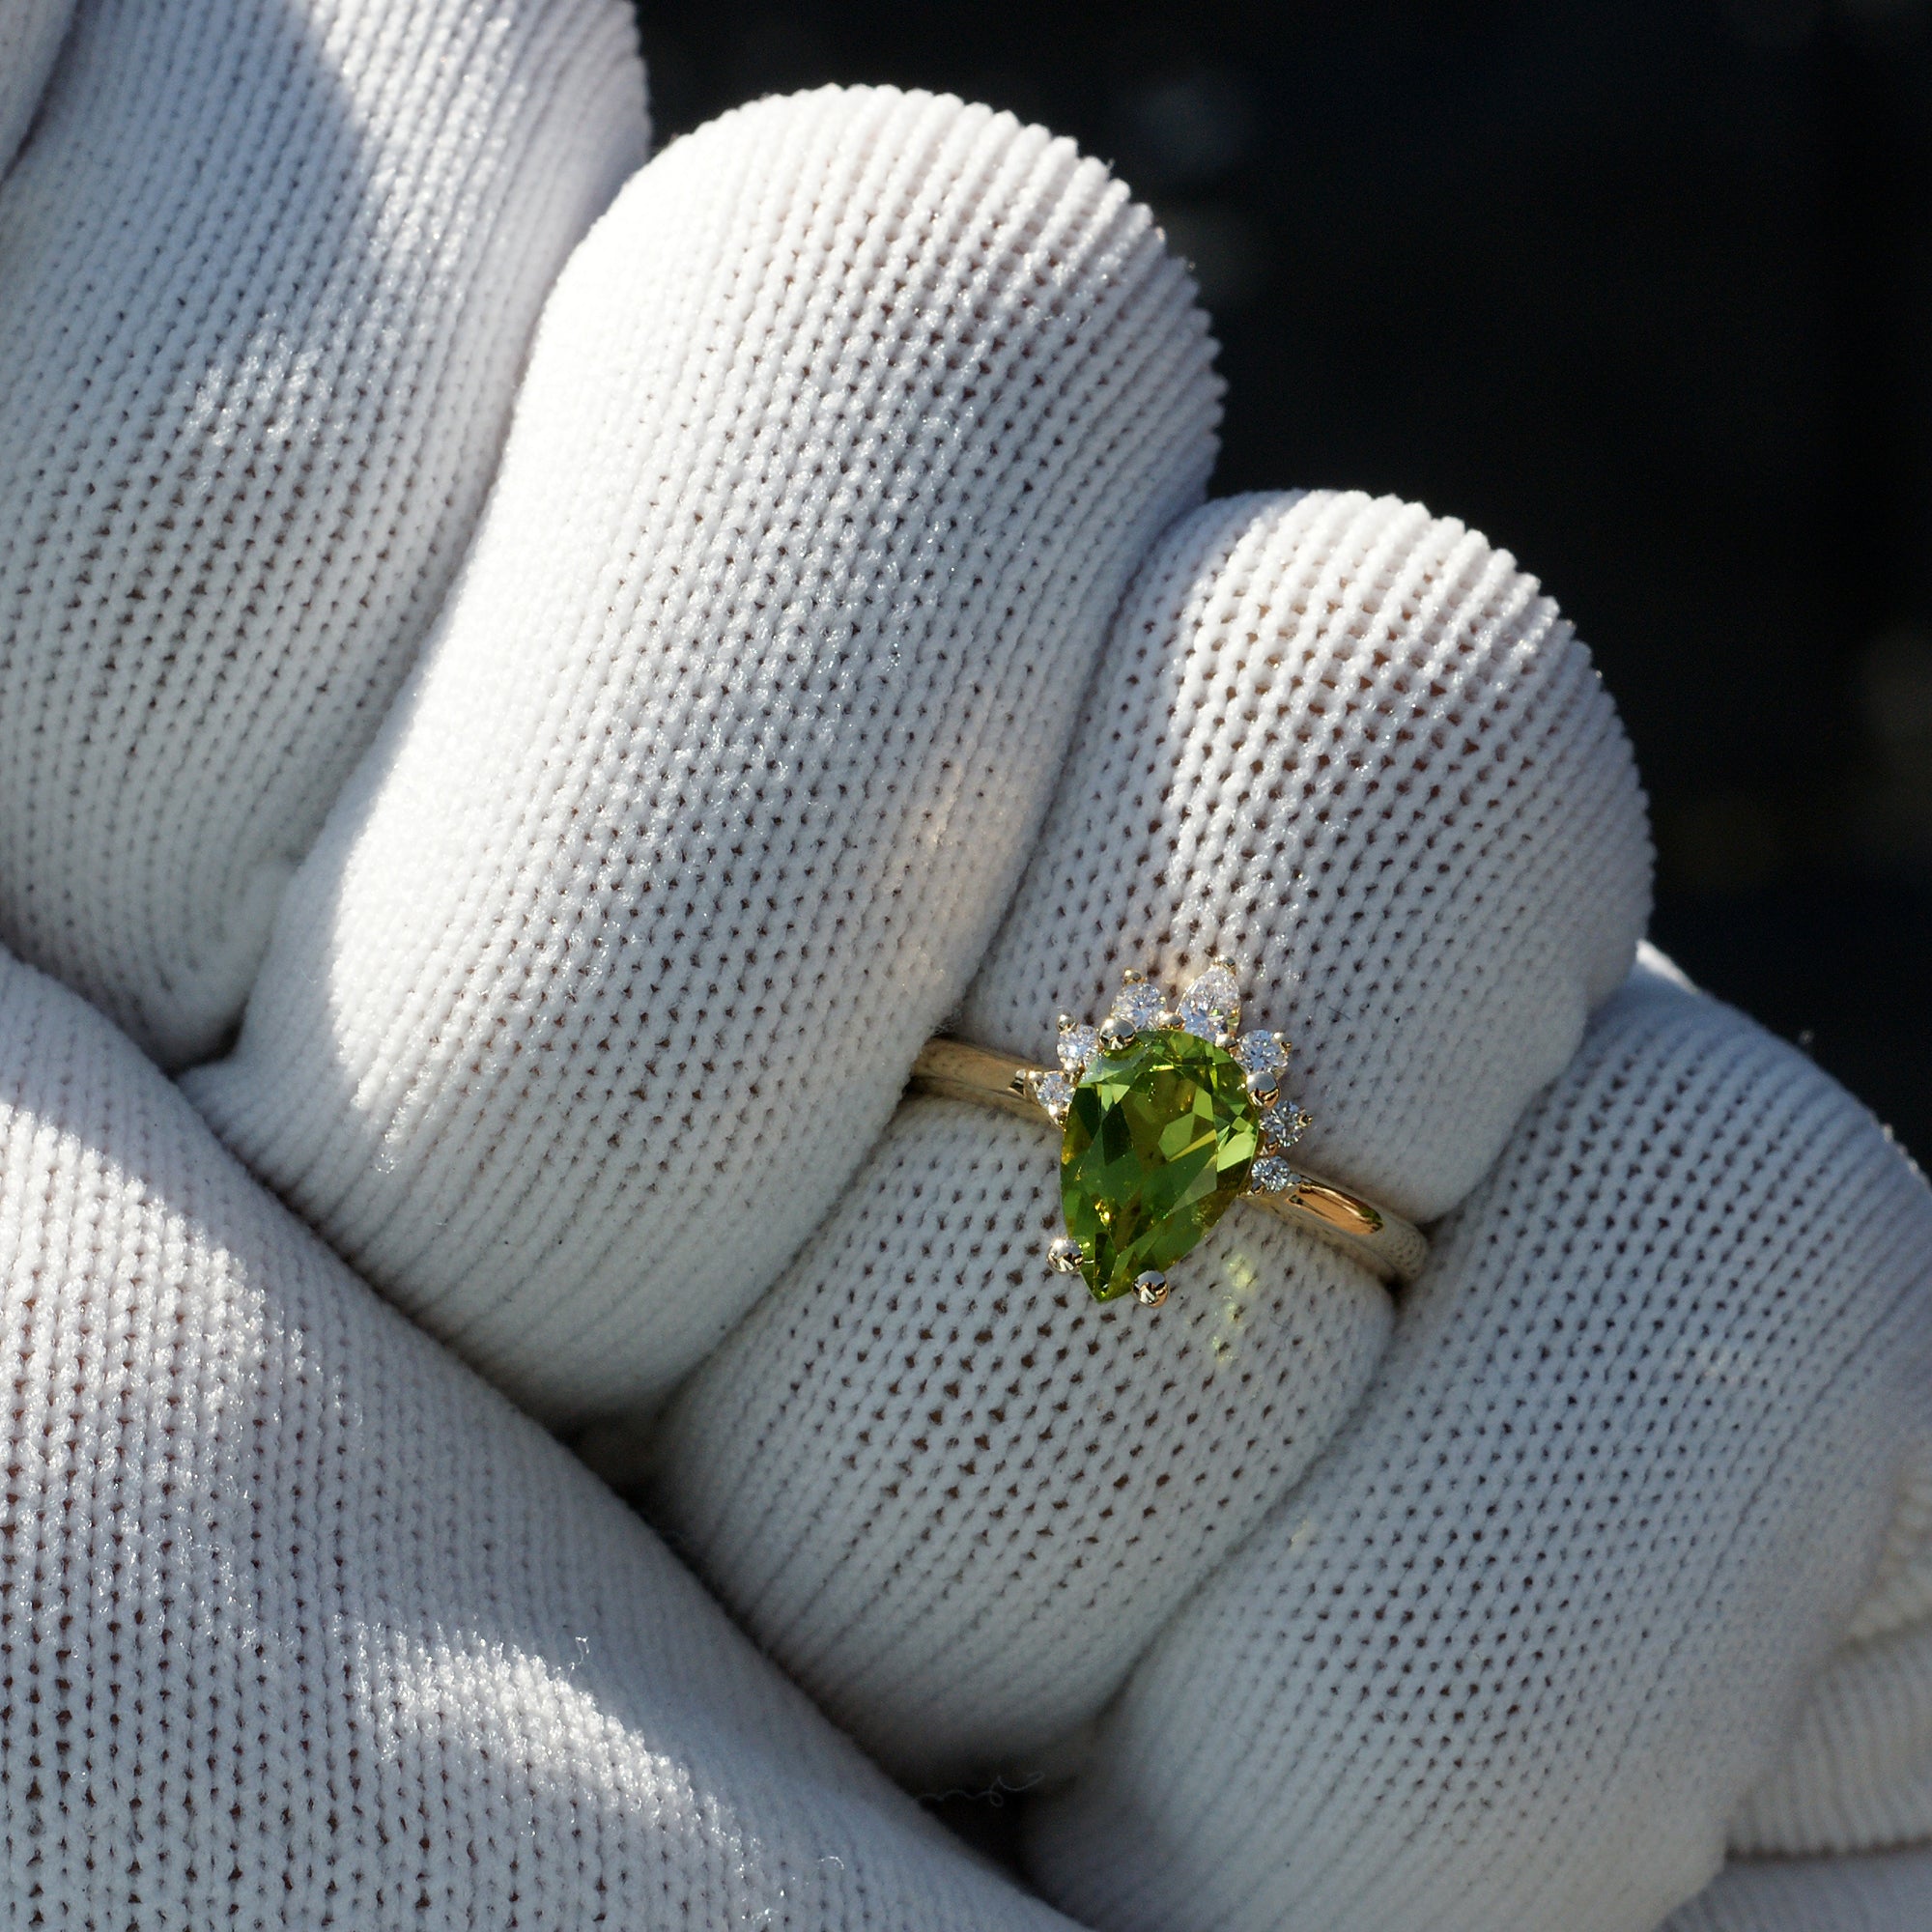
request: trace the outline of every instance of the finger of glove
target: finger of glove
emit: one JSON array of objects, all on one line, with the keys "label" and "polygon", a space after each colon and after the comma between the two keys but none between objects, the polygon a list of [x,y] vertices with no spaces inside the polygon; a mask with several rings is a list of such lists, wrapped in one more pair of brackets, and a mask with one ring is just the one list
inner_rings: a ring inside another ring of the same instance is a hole
[{"label": "finger of glove", "polygon": [[0,0],[0,175],[12,161],[35,113],[73,9],[73,0]]},{"label": "finger of glove", "polygon": [[569,1422],[649,1404],[718,1342],[818,1221],[889,1118],[922,1039],[957,1000],[1025,858],[1108,616],[1144,549],[1205,483],[1217,404],[1204,317],[1145,211],[1071,145],[980,107],[888,90],[831,90],[744,108],[668,149],[628,190],[565,272],[544,323],[495,501],[422,673],[292,889],[236,1055],[191,1087],[223,1137],[384,1290],[540,1414]]},{"label": "finger of glove", "polygon": [[[1648,841],[1626,741],[1581,648],[1512,561],[1456,524],[1391,501],[1324,494],[1217,502],[1173,531],[1123,606],[1032,867],[966,1007],[975,1037],[1049,1057],[1055,1009],[1103,1011],[1109,964],[1149,962],[1169,979],[1224,952],[1252,964],[1244,1024],[1296,1024],[1348,1176],[1376,1173],[1398,1199],[1436,1204],[1492,1155],[1511,1116],[1572,1051],[1586,1009],[1631,954],[1646,900]],[[1040,1264],[1059,1210],[1051,1142],[1025,1124],[946,1101],[906,1110],[832,1220],[768,1300],[694,1378],[665,1427],[653,1507],[730,1606],[838,1720],[910,1782],[1036,1772],[1107,1698],[1167,1617],[1299,1477],[1359,1398],[1388,1332],[1390,1299],[1357,1264],[1247,1208],[1229,1213],[1156,1316],[1122,1303],[1105,1310]]]},{"label": "finger of glove", "polygon": [[1857,1851],[1932,1837],[1932,1442],[1903,1476],[1877,1574],[1838,1650],[1820,1672],[1776,1769],[1755,1789],[1727,1834],[1732,1852],[1784,1855]]},{"label": "finger of glove", "polygon": [[1727,1843],[1736,1853],[1779,1855],[1855,1851],[1932,1837],[1932,1626],[1920,1622],[1880,1637],[1848,1643],[1819,1673],[1775,1771],[1756,1787],[1729,1830]]},{"label": "finger of glove", "polygon": [[175,1089],[91,1008],[0,953],[0,1310],[10,1361],[1,1591],[11,1719],[0,1730],[0,1889],[60,1924],[421,1926],[810,1923],[892,1931],[1065,1925],[919,1814],[753,1650],[642,1525],[549,1437],[376,1297],[227,1157]]},{"label": "finger of glove", "polygon": [[1571,1927],[1645,1932],[1717,1871],[1728,1824],[1773,1763],[1804,1691],[1873,1574],[1900,1474],[1925,1453],[1931,1349],[1932,1197],[1876,1122],[1805,1061],[1723,1009],[1646,972],[1601,1014],[1577,1059],[1517,1133],[1497,1171],[1454,1224],[1398,1327],[1367,1400],[1331,1453],[1162,1634],[1111,1712],[1082,1780],[1036,1813],[1031,1858],[1049,1894],[1099,1927]]},{"label": "finger of glove", "polygon": [[1662,1932],[1909,1932],[1932,1923],[1932,1850],[1916,1848],[1860,1857],[1747,1861],[1727,1866],[1704,1891],[1670,1917]]},{"label": "finger of glove", "polygon": [[1178,980],[1225,952],[1246,977],[1242,1024],[1287,1031],[1295,1045],[1293,1094],[1315,1120],[1295,1154],[1423,1221],[1450,1208],[1490,1167],[1524,1106],[1575,1053],[1586,1017],[1623,980],[1649,909],[1651,848],[1634,762],[1620,724],[1584,649],[1532,577],[1461,523],[1393,499],[1323,492],[1236,500],[1203,511],[1145,584],[1122,639],[1193,637],[1191,650],[1117,650],[1036,858],[966,1005],[965,1029],[975,1037],[1050,1055],[1056,1011],[1103,1013],[1124,965]]},{"label": "finger of glove", "polygon": [[1360,1265],[1267,1216],[1231,1212],[1187,1259],[1187,1282],[1159,1312],[1094,1302],[1082,1282],[1046,1274],[1038,1260],[1060,1222],[1056,1161],[1039,1129],[962,1103],[927,1098],[907,1106],[834,1214],[770,1293],[694,1377],[666,1414],[656,1443],[652,1515],[745,1626],[831,1716],[911,1788],[931,1791],[999,1779],[1021,1788],[1059,1769],[1159,1626],[1316,1458],[1362,1393],[1390,1328],[1390,1296]]},{"label": "finger of glove", "polygon": [[468,541],[500,445],[518,373],[544,295],[570,248],[643,154],[642,84],[630,11],[608,0],[514,0],[502,7],[268,0],[83,0],[30,142],[0,189],[0,332],[10,362],[0,400],[0,939],[92,998],[169,1065],[211,1053],[238,1017],[282,887],[396,691]]}]

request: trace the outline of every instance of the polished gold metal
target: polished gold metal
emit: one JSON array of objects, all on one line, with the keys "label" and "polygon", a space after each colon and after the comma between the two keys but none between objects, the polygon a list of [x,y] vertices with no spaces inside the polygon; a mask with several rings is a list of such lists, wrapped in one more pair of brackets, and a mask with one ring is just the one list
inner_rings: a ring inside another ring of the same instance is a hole
[{"label": "polished gold metal", "polygon": [[[1406,1285],[1416,1278],[1428,1255],[1428,1240],[1412,1223],[1337,1184],[1303,1171],[1296,1174],[1294,1184],[1275,1194],[1246,1193],[1239,1200],[1316,1235],[1365,1264],[1387,1285]],[[1051,1124],[1050,1116],[1030,1094],[1030,1086],[1047,1070],[1018,1056],[942,1036],[929,1041],[915,1062],[910,1084],[919,1092],[974,1102],[1041,1124]],[[1151,1283],[1139,1298],[1152,1306],[1165,1296],[1165,1284],[1155,1295]]]}]

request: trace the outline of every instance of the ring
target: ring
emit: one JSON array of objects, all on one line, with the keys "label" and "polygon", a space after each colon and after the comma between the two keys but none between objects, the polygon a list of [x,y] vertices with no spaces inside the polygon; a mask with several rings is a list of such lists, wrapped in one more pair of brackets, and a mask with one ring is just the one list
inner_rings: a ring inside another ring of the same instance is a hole
[{"label": "ring", "polygon": [[1062,1129],[1061,1188],[1066,1235],[1051,1243],[1045,1259],[1056,1272],[1082,1275],[1094,1298],[1105,1302],[1131,1291],[1144,1305],[1158,1306],[1168,1296],[1167,1271],[1199,1242],[1236,1200],[1246,1200],[1347,1251],[1391,1285],[1412,1282],[1427,1257],[1428,1241],[1412,1223],[1343,1187],[1291,1165],[1286,1154],[1311,1123],[1311,1116],[1282,1097],[1279,1084],[1293,1049],[1279,1033],[1237,1033],[1239,1003],[1235,965],[1217,959],[1172,1004],[1141,972],[1129,970],[1109,1016],[1095,1027],[1061,1014],[1057,1070],[953,1037],[934,1037],[919,1054],[910,1080],[916,1091],[987,1105]]}]

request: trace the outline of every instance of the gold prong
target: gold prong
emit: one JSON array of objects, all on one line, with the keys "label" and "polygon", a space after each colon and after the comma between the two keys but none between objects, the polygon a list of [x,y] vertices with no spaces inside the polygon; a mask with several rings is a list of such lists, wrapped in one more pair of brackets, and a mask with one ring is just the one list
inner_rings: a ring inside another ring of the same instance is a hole
[{"label": "gold prong", "polygon": [[1097,1029],[1097,1041],[1102,1050],[1109,1053],[1116,1053],[1123,1050],[1132,1043],[1137,1036],[1136,1030],[1126,1025],[1116,1017],[1111,1016]]},{"label": "gold prong", "polygon": [[1057,1017],[1057,1029],[1059,1034],[1065,1035],[1074,1029],[1076,1022],[1070,1014],[1062,1011]]},{"label": "gold prong", "polygon": [[1122,971],[1122,982],[1129,985],[1138,984],[1144,982],[1146,976],[1144,972],[1137,968],[1129,967]]},{"label": "gold prong", "polygon": [[1142,1305],[1155,1307],[1161,1305],[1167,1297],[1169,1290],[1168,1280],[1162,1272],[1155,1270],[1147,1270],[1135,1279],[1134,1288],[1137,1298]]},{"label": "gold prong", "polygon": [[1050,1244],[1047,1253],[1048,1265],[1053,1271],[1065,1275],[1078,1275],[1081,1270],[1082,1255],[1078,1242],[1068,1237],[1060,1237]]},{"label": "gold prong", "polygon": [[1180,1016],[1177,1009],[1165,1008],[1155,1013],[1151,1022],[1153,1028],[1159,1030],[1171,1030],[1179,1028],[1180,1024]]}]

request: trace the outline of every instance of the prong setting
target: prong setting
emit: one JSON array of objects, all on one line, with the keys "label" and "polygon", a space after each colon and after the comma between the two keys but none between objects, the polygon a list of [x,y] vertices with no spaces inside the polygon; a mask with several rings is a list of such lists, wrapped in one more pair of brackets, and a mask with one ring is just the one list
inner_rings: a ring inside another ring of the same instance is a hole
[{"label": "prong setting", "polygon": [[1064,1126],[1070,1104],[1073,1085],[1065,1072],[1034,1072],[1027,1076],[1027,1095],[1046,1113],[1056,1125]]},{"label": "prong setting", "polygon": [[1098,1031],[1092,1026],[1077,1024],[1068,1019],[1062,1028],[1057,1045],[1057,1054],[1062,1069],[1070,1080],[1077,1082],[1100,1048]]},{"label": "prong setting", "polygon": [[1282,1154],[1264,1154],[1254,1162],[1250,1170],[1249,1192],[1260,1195],[1293,1193],[1301,1185],[1301,1178]]},{"label": "prong setting", "polygon": [[[1167,1152],[1165,1107],[1206,1106],[1199,1121],[1212,1120],[1216,1156],[1232,1187],[1214,1197],[1223,1205],[1240,1193],[1275,1196],[1299,1183],[1285,1155],[1310,1122],[1307,1114],[1281,1099],[1281,1079],[1292,1050],[1283,1036],[1260,1029],[1241,1033],[1238,979],[1232,962],[1219,955],[1177,996],[1137,968],[1125,968],[1110,1010],[1094,1025],[1063,1012],[1057,1016],[1059,1071],[1031,1070],[1026,1094],[1065,1131],[1062,1188],[1069,1234],[1049,1246],[1046,1259],[1056,1272],[1081,1275],[1103,1301],[1130,1290],[1141,1306],[1159,1307],[1170,1293],[1166,1268],[1189,1250],[1222,1209],[1218,1205],[1185,1236],[1143,1206],[1145,1178],[1169,1160],[1201,1158],[1193,1126],[1184,1138],[1192,1152]],[[1238,1182],[1228,1169],[1244,1157],[1248,1171]],[[1152,1097],[1171,1089],[1180,1096],[1170,1102]]]}]

